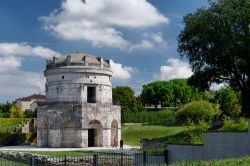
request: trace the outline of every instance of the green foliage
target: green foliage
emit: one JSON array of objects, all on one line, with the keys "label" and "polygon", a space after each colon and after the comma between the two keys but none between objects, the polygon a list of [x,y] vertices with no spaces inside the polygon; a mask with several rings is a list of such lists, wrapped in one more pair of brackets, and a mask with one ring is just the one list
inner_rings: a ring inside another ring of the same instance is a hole
[{"label": "green foliage", "polygon": [[32,110],[28,109],[29,110],[25,110],[23,114],[24,117],[27,118],[36,118],[37,114],[37,112],[35,111],[33,112]]},{"label": "green foliage", "polygon": [[158,81],[152,82],[146,85],[143,85],[143,90],[141,96],[142,101],[146,104],[152,104],[156,106],[160,103],[162,107],[169,106],[174,107],[182,105],[187,103],[191,101],[198,100],[205,98],[205,92],[204,94],[199,92],[199,90],[193,87],[188,85],[187,79],[172,79],[174,80],[166,81]]},{"label": "green foliage", "polygon": [[11,133],[15,132],[20,129],[22,125],[26,123],[29,119],[23,118],[0,118],[0,133]]},{"label": "green foliage", "polygon": [[142,111],[144,111],[144,109],[142,105],[138,99],[134,96],[134,92],[130,87],[126,86],[121,86],[119,87],[113,88],[112,93],[114,102],[120,102],[121,108],[121,114],[122,122],[124,122],[124,118],[125,114],[133,114]]},{"label": "green foliage", "polygon": [[132,114],[129,112],[125,112],[124,115],[124,122],[129,123],[142,123],[146,122],[155,123],[159,123],[174,122],[174,112],[170,110],[162,110],[160,111],[153,112],[147,111],[143,111]]},{"label": "green foliage", "polygon": [[8,103],[4,104],[0,103],[0,113],[5,113],[9,112],[11,108],[11,107],[14,105],[7,102]]},{"label": "green foliage", "polygon": [[216,92],[213,101],[214,99],[214,102],[219,104],[220,106],[220,110],[222,111],[222,115],[224,115],[232,117],[238,117],[240,115],[241,111],[240,97],[239,93],[236,92],[229,88],[221,88],[220,90]]},{"label": "green foliage", "polygon": [[250,96],[250,52],[249,48],[250,38],[249,36],[250,0],[220,0],[211,2],[210,7],[197,9],[196,12],[187,14],[184,18],[185,27],[181,32],[178,39],[179,44],[178,49],[181,56],[188,59],[194,73],[189,82],[198,87],[205,89],[209,89],[209,84],[213,82],[218,83],[226,82],[234,89],[241,92],[242,98],[242,110],[246,115],[250,115],[250,104],[249,100]]},{"label": "green foliage", "polygon": [[190,140],[191,145],[192,144],[203,144],[204,134],[204,132],[208,130],[211,126],[211,124],[202,120],[200,121],[196,124],[192,124],[191,126],[193,126],[190,128],[195,128],[195,129],[189,132],[191,142]]},{"label": "green foliage", "polygon": [[10,113],[8,112],[3,112],[5,113],[0,113],[0,118],[9,118],[10,117]]},{"label": "green foliage", "polygon": [[237,121],[232,120],[229,118],[225,118],[224,120],[223,127],[219,130],[222,131],[247,131],[248,129],[248,123],[247,119],[243,118],[241,118]]},{"label": "green foliage", "polygon": [[22,118],[23,116],[23,112],[17,107],[15,106],[17,105],[13,105],[10,110],[10,118]]},{"label": "green foliage", "polygon": [[211,121],[215,116],[219,114],[218,110],[214,109],[212,105],[209,102],[205,101],[195,101],[190,103],[189,103],[185,105],[179,110],[177,111],[175,117],[176,115],[176,120],[179,121],[184,122],[188,122],[189,120],[196,123],[203,120],[206,121]]}]

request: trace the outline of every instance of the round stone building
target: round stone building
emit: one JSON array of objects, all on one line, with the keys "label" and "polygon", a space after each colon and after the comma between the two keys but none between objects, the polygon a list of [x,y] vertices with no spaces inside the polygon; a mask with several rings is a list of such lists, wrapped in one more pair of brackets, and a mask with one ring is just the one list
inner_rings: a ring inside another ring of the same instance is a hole
[{"label": "round stone building", "polygon": [[65,56],[55,57],[51,60],[47,60],[46,69],[44,73],[46,78],[46,102],[39,105],[37,129],[37,145],[41,147],[95,147],[112,146],[113,144],[121,139],[121,119],[120,106],[116,106],[112,104],[112,86],[111,82],[112,72],[110,66],[110,61],[102,58],[84,53],[79,53],[78,52]]}]

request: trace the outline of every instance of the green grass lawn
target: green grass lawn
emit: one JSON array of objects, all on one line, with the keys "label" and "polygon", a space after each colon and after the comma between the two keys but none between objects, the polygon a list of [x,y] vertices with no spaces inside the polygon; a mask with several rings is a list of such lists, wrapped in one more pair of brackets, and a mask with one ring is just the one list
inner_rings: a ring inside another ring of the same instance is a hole
[{"label": "green grass lawn", "polygon": [[3,166],[28,166],[30,165],[26,164],[18,162],[7,160],[0,157],[0,165]]},{"label": "green grass lawn", "polygon": [[105,155],[119,155],[121,154],[113,153],[98,152],[86,151],[88,152],[82,151],[21,151],[19,152],[24,152],[33,154],[42,155],[47,155],[51,157],[56,157],[73,156],[90,156],[94,154]]},{"label": "green grass lawn", "polygon": [[140,125],[133,125],[129,126],[122,126],[122,137],[124,141],[125,144],[133,146],[140,146],[140,140],[143,139],[150,139],[161,138],[176,134],[185,131],[186,131],[191,129],[186,126],[170,126],[172,127],[164,126],[158,126]]},{"label": "green grass lawn", "polygon": [[206,161],[189,162],[184,163],[180,163],[171,165],[172,166],[249,166],[250,164],[250,157],[243,157],[245,158],[233,159],[222,160]]}]

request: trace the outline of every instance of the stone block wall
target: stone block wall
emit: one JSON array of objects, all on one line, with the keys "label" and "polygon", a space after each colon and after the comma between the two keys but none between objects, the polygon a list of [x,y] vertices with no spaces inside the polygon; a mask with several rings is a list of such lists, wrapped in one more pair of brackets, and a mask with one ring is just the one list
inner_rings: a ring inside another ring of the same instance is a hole
[{"label": "stone block wall", "polygon": [[[175,163],[178,162],[190,161],[199,160],[208,160],[223,159],[241,157],[245,156],[250,155],[250,132],[206,132],[204,138],[204,144],[202,145],[176,145],[172,144],[167,146],[168,152],[168,158],[169,164]],[[248,121],[248,129],[250,125],[250,118]]]},{"label": "stone block wall", "polygon": [[112,133],[111,129],[113,121],[115,121],[117,125],[117,139],[120,140],[121,138],[121,127],[120,106],[116,106],[100,104],[96,103],[84,103],[81,105],[73,105],[73,109],[69,109],[71,104],[59,102],[58,104],[46,105],[44,107],[40,107],[40,110],[38,114],[39,119],[38,120],[37,138],[38,146],[41,147],[88,147],[88,129],[95,129],[95,146],[111,146],[112,141],[111,138]]}]

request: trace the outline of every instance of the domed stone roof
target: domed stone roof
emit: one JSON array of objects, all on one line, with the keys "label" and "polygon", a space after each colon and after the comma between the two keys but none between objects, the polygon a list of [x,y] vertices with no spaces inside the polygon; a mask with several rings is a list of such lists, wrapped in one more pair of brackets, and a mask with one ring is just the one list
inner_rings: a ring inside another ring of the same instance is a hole
[{"label": "domed stone roof", "polygon": [[56,67],[65,66],[90,66],[97,67],[110,68],[110,65],[109,60],[104,60],[104,59],[100,57],[96,57],[96,56],[81,52],[74,52],[76,53],[68,54],[65,56],[55,57],[54,56],[52,60],[47,60],[47,64],[46,67],[47,69]]}]

